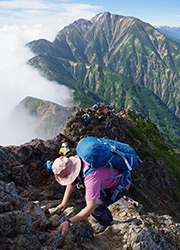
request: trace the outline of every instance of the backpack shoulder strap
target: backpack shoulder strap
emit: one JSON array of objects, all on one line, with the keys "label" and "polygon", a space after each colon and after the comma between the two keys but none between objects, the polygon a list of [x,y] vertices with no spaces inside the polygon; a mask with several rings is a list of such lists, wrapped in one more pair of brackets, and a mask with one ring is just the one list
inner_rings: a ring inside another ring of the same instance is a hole
[{"label": "backpack shoulder strap", "polygon": [[96,170],[95,166],[94,168],[92,164],[88,164],[83,170],[83,175],[84,179],[91,173]]}]

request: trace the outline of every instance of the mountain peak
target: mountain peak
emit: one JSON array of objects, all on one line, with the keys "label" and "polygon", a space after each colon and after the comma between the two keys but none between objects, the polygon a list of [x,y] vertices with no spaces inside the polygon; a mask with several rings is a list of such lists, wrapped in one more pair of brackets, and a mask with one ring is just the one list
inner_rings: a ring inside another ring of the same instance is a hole
[{"label": "mountain peak", "polygon": [[[159,129],[168,135],[170,129],[175,139],[180,136],[180,131],[178,130],[180,113],[179,105],[180,99],[180,74],[180,46],[173,41],[167,38],[149,24],[145,23],[138,19],[133,17],[126,17],[112,14],[108,12],[104,12],[98,14],[89,21],[84,19],[78,20],[61,30],[52,44],[46,44],[46,47],[40,43],[33,42],[34,46],[30,47],[36,52],[39,50],[39,56],[32,58],[29,62],[40,70],[44,72],[47,77],[67,86],[74,89],[74,97],[78,104],[77,105],[82,108],[91,105],[96,102],[104,102],[125,108],[129,107],[140,112],[157,125]],[[160,113],[159,109],[161,101],[161,109],[167,110]],[[151,100],[152,93],[155,95]],[[166,114],[169,118],[163,116]]]},{"label": "mountain peak", "polygon": [[111,14],[110,12],[102,12],[98,14],[91,19],[92,20],[97,21],[101,19],[111,19],[115,17],[119,18],[123,18],[124,16],[119,15],[115,14]]},{"label": "mountain peak", "polygon": [[103,23],[104,22],[119,22],[117,21],[121,22],[123,18],[124,18],[126,17],[115,14],[112,14],[109,12],[103,12],[96,15],[96,16],[91,19],[91,21],[94,25],[98,23],[99,25]]},{"label": "mountain peak", "polygon": [[111,13],[109,12],[102,12],[98,14],[91,19],[94,23],[95,22],[102,19],[109,18],[111,17]]}]

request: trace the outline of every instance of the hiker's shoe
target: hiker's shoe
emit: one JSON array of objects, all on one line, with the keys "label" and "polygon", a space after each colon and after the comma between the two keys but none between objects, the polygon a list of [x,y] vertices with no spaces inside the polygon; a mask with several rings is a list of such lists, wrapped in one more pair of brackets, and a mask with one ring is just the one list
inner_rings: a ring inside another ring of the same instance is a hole
[{"label": "hiker's shoe", "polygon": [[97,234],[104,231],[106,228],[107,227],[100,224],[101,223],[97,223],[92,226],[92,227],[95,233]]}]

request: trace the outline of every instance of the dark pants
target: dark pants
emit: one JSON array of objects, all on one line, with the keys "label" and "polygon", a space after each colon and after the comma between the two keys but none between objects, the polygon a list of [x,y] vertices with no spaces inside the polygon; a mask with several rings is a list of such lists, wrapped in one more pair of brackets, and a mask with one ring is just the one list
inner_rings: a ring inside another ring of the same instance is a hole
[{"label": "dark pants", "polygon": [[105,198],[100,198],[96,200],[96,206],[94,212],[93,211],[92,215],[101,225],[106,226],[110,225],[113,219],[112,215],[110,211],[107,207],[111,204],[122,198],[123,196],[127,194],[128,190],[125,189],[124,191],[119,193],[115,201],[112,201],[111,198],[113,193],[108,191],[106,191],[107,197]]}]

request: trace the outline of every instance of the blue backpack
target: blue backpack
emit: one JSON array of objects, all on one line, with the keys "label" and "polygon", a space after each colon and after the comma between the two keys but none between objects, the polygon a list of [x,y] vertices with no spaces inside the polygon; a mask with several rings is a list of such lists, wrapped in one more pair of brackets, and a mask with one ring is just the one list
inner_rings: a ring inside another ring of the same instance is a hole
[{"label": "blue backpack", "polygon": [[[111,179],[121,177],[120,182],[118,186],[115,190],[111,198],[114,202],[120,190],[125,188],[129,184],[131,184],[131,174],[135,169],[137,165],[138,160],[140,160],[136,153],[134,149],[127,144],[122,143],[114,140],[89,136],[82,139],[78,144],[76,149],[78,156],[90,164],[83,170],[84,178],[99,167],[110,167],[111,171]],[[120,170],[121,174],[114,176],[113,174],[113,168]]]}]

